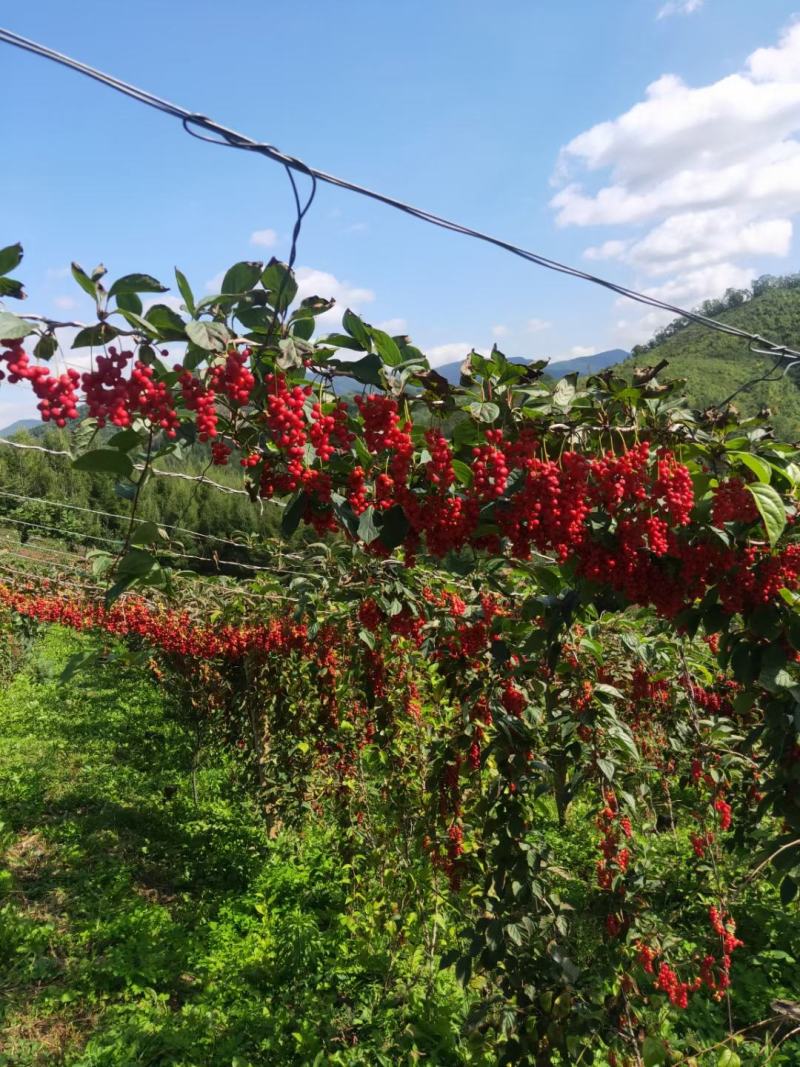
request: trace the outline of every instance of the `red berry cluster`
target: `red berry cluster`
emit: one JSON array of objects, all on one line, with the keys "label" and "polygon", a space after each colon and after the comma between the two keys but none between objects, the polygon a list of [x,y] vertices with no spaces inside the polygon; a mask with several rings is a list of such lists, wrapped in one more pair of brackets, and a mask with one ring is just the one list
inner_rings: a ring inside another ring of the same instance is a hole
[{"label": "red berry cluster", "polygon": [[[624,877],[630,862],[630,849],[621,845],[622,839],[631,839],[632,831],[630,820],[621,816],[617,799],[613,790],[606,790],[603,795],[604,805],[596,820],[596,824],[602,835],[598,847],[603,857],[597,861],[596,867],[598,886],[603,889],[612,889],[616,878]],[[624,896],[624,890],[618,882],[618,886]]]},{"label": "red berry cluster", "polygon": [[7,377],[11,385],[24,380],[29,382],[34,393],[39,401],[38,406],[43,422],[53,421],[60,429],[66,426],[67,421],[78,418],[78,403],[77,388],[80,378],[80,373],[71,368],[61,375],[53,375],[48,368],[40,365],[31,365],[28,357],[22,348],[21,342],[0,342],[7,346],[0,354],[0,361],[5,360],[7,371],[0,370],[0,381]]}]

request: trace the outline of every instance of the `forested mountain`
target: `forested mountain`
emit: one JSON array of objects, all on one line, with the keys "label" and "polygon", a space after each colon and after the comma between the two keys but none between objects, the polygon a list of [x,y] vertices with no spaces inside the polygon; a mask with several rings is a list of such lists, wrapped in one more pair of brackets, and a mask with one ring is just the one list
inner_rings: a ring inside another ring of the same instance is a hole
[{"label": "forested mountain", "polygon": [[[661,331],[646,345],[635,347],[622,369],[656,364],[662,360],[669,361],[662,377],[686,379],[688,395],[693,405],[702,409],[719,404],[752,378],[767,375],[774,363],[774,359],[752,353],[747,341],[720,333],[680,318]],[[752,290],[731,290],[720,300],[707,302],[697,310],[747,331],[795,348],[800,348],[800,274],[783,278],[762,278],[754,282]],[[772,422],[779,437],[792,441],[800,439],[800,383],[795,370],[784,375],[785,364],[771,375],[775,380],[755,383],[732,401],[744,415],[752,415],[765,406],[770,409]]]},{"label": "forested mountain", "polygon": [[[118,494],[114,476],[74,470],[68,457],[6,447],[0,447],[0,523],[24,540],[31,538],[53,538],[78,546],[97,548],[106,546],[103,538],[115,540],[125,535],[131,502]],[[175,477],[151,477],[143,489],[137,509],[137,517],[229,539],[257,532],[268,538],[278,533],[281,512],[274,504],[254,505],[247,496],[224,493],[213,487]],[[171,535],[189,552],[208,557],[216,550],[226,558],[251,559],[251,553],[204,540],[175,532]],[[23,443],[35,443],[53,449],[65,449],[70,444],[67,432],[43,427],[33,435],[21,431],[13,439]],[[232,458],[231,467],[214,467],[207,475],[212,481],[240,489],[244,486],[241,468]],[[199,445],[175,469],[194,476],[205,472],[209,457]],[[157,466],[169,470],[170,462],[162,460]],[[97,511],[111,513],[106,516],[91,513]]]}]

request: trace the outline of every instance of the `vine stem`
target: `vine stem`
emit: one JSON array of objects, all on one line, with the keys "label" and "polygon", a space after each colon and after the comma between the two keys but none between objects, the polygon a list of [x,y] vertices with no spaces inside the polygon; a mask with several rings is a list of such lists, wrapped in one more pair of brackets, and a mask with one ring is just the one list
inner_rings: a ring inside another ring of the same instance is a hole
[{"label": "vine stem", "polygon": [[151,425],[149,432],[147,450],[144,463],[142,467],[140,476],[136,483],[136,487],[132,503],[132,507],[130,519],[124,542],[117,559],[117,566],[129,549],[136,519],[136,513],[142,487],[146,479],[151,460],[154,431]]}]

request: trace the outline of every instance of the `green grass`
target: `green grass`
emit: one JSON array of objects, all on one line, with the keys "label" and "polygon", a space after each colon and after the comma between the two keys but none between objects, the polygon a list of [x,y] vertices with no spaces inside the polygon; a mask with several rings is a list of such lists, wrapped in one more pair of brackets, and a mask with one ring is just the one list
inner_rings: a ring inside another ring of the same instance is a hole
[{"label": "green grass", "polygon": [[2,1067],[132,1065],[198,1067],[257,1067],[262,1064],[391,1064],[415,1062],[419,1052],[432,1064],[478,1063],[457,1037],[466,1008],[463,993],[419,937],[402,938],[383,918],[379,898],[351,907],[349,877],[324,826],[286,831],[269,841],[256,811],[221,752],[206,750],[197,778],[198,804],[193,801],[191,782],[192,737],[175,718],[167,697],[144,676],[109,667],[63,685],[56,680],[68,655],[82,647],[81,638],[50,628],[24,669],[0,695],[0,1040]]}]

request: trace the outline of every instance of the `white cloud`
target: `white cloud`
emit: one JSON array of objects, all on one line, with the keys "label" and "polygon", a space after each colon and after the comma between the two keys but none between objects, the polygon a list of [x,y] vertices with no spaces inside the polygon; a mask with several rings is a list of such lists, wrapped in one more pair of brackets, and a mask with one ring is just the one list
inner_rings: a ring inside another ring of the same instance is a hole
[{"label": "white cloud", "polygon": [[551,328],[552,324],[550,321],[539,318],[530,318],[526,325],[527,332],[532,333],[538,333]]},{"label": "white cloud", "polygon": [[569,357],[572,358],[587,356],[594,354],[597,350],[596,346],[576,345],[570,348],[569,353]]},{"label": "white cloud", "polygon": [[591,260],[603,260],[619,258],[624,253],[630,242],[622,240],[610,239],[597,246],[588,247],[584,252],[584,258]]},{"label": "white cloud", "polygon": [[[614,119],[599,123],[572,139],[561,151],[553,180],[560,188],[550,201],[560,226],[612,226],[619,232],[584,251],[588,260],[617,260],[636,269],[635,287],[668,294],[671,301],[695,301],[722,294],[726,286],[747,284],[762,257],[786,258],[792,248],[793,218],[800,210],[800,26],[799,21],[785,30],[776,46],[755,50],[742,69],[706,86],[690,87],[675,75],[665,74],[647,87],[643,99]],[[673,3],[674,13],[691,5]]]},{"label": "white cloud", "polygon": [[432,366],[440,366],[444,364],[458,361],[462,362],[472,350],[474,346],[466,342],[452,342],[422,349]]},{"label": "white cloud", "polygon": [[77,301],[72,297],[64,295],[56,297],[53,302],[55,306],[60,310],[71,310],[77,307]]},{"label": "white cloud", "polygon": [[491,330],[492,336],[498,339],[506,337],[509,335],[510,331],[509,327],[503,324],[494,325]]},{"label": "white cloud", "polygon": [[221,286],[225,275],[225,271],[221,271],[205,283],[205,290],[208,292],[216,295],[220,293]]},{"label": "white cloud", "polygon": [[377,328],[391,335],[405,335],[407,332],[407,322],[404,318],[398,317],[379,322],[375,324]]},{"label": "white cloud", "polygon": [[374,301],[375,295],[372,290],[352,285],[349,281],[343,281],[327,272],[308,267],[298,267],[295,273],[298,288],[297,301],[313,296],[335,300],[335,307],[316,318],[320,332],[340,327],[343,314],[348,308],[358,313],[362,312],[364,305]]},{"label": "white cloud", "polygon": [[697,11],[703,6],[704,0],[667,0],[658,11],[657,18],[660,19],[678,14],[688,15]]},{"label": "white cloud", "polygon": [[274,247],[278,241],[278,235],[274,229],[267,228],[252,232],[249,239],[250,243],[254,245],[269,248]]}]

